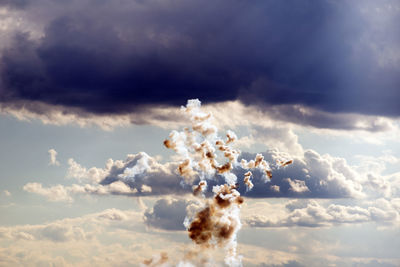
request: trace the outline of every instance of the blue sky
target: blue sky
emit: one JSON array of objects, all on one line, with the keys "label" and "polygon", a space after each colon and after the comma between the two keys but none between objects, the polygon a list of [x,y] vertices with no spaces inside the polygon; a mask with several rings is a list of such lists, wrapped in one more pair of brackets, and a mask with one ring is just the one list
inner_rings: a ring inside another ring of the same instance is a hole
[{"label": "blue sky", "polygon": [[[224,183],[228,175],[205,171],[208,185],[205,199],[192,196],[192,187],[203,177],[201,172],[183,178],[176,169],[186,156],[165,148],[163,142],[173,130],[182,131],[185,126],[193,126],[181,108],[190,99],[200,99],[202,112],[213,114],[205,121],[217,127],[219,136],[224,137],[227,130],[233,130],[238,138],[232,146],[242,152],[238,159],[252,160],[260,152],[272,168],[272,178],[266,180],[260,171],[253,171],[253,190],[245,190],[243,165],[233,163],[231,171],[238,179],[240,194],[245,198],[240,210],[241,229],[237,234],[237,257],[244,266],[399,266],[400,202],[400,34],[397,26],[400,21],[400,7],[398,1],[297,1],[291,4],[280,1],[169,1],[88,0],[78,1],[34,0],[0,1],[0,213],[0,266],[141,266],[151,258],[150,266],[238,266],[223,260],[227,253],[222,246],[210,251],[195,244],[188,236],[184,220],[212,200],[212,186]],[[283,169],[275,164],[277,159],[292,159],[293,163]],[[207,265],[201,265],[201,257],[206,258]],[[216,141],[214,134],[206,140]]]}]

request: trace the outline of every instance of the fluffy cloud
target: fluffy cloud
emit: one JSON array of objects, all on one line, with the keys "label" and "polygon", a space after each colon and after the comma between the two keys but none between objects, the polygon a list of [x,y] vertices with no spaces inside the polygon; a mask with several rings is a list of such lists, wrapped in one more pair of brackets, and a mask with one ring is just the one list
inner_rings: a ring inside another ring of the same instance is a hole
[{"label": "fluffy cloud", "polygon": [[355,166],[355,170],[361,175],[367,177],[367,178],[364,184],[364,190],[369,196],[374,197],[380,197],[393,198],[400,197],[400,173],[396,172],[390,171],[390,168],[399,165],[400,159],[388,153],[384,153],[384,154],[378,157],[374,157],[357,155],[356,157],[360,163],[358,166]]},{"label": "fluffy cloud", "polygon": [[[60,242],[81,241],[87,241],[93,239],[95,233],[101,230],[99,227],[104,227],[110,224],[117,224],[121,222],[132,220],[139,217],[137,213],[133,211],[123,211],[115,209],[109,209],[101,212],[80,217],[69,219],[69,218],[56,221],[50,223],[35,225],[27,225],[8,227],[0,227],[0,239],[12,240],[16,241],[21,240],[39,241],[46,240],[58,243]],[[87,225],[92,225],[92,227],[87,227]]]},{"label": "fluffy cloud", "polygon": [[[270,164],[273,170],[271,179],[266,178],[262,171],[254,171],[252,180],[255,186],[251,191],[246,190],[243,178],[246,171],[238,165],[234,167],[233,172],[238,178],[240,193],[247,197],[254,198],[270,197],[331,198],[361,198],[370,197],[375,198],[400,196],[400,176],[397,172],[389,175],[382,175],[384,168],[359,171],[362,166],[350,166],[345,159],[328,155],[321,155],[312,150],[305,150],[302,155],[292,157],[293,163],[283,168],[276,162],[284,158],[289,158],[289,154],[273,149],[263,153],[264,157]],[[104,168],[93,167],[89,168],[84,167],[72,159],[68,160],[69,167],[66,178],[78,182],[71,185],[58,185],[46,187],[38,183],[29,183],[24,186],[25,191],[41,195],[52,201],[60,201],[71,202],[75,194],[109,195],[142,196],[176,194],[191,194],[192,185],[183,183],[183,178],[177,174],[178,163],[174,162],[162,164],[142,151],[141,153],[128,155],[125,160],[108,160]],[[222,181],[223,177],[218,175],[209,181],[208,193],[211,193],[212,187]],[[243,158],[247,160],[254,159],[256,154],[243,152],[239,161]],[[194,185],[199,181],[195,180]]]},{"label": "fluffy cloud", "polygon": [[[350,166],[346,162],[344,158],[336,158],[329,155],[321,155],[314,151],[307,149],[301,157],[294,157],[294,162],[285,168],[281,168],[278,164],[274,167],[271,180],[267,182],[260,172],[255,172],[253,182],[255,185],[252,191],[245,193],[246,196],[253,197],[298,197],[321,198],[344,198],[348,197],[357,198],[365,196],[363,189],[363,184],[366,178],[360,175]],[[289,156],[287,154],[283,154],[276,150],[269,150],[263,154],[267,161],[274,165],[276,161]],[[242,153],[243,158],[248,159],[254,158],[254,154]],[[239,169],[236,173],[239,178],[245,173]]]},{"label": "fluffy cloud", "polygon": [[365,202],[364,207],[356,206],[349,206],[334,204],[330,204],[327,206],[321,205],[317,200],[309,200],[305,201],[301,200],[296,200],[288,202],[285,207],[287,212],[283,216],[281,215],[277,218],[271,220],[271,216],[259,215],[250,216],[246,221],[251,227],[290,227],[294,226],[311,227],[324,227],[340,224],[348,224],[374,222],[381,224],[393,224],[397,225],[400,221],[400,210],[398,206],[398,199],[394,199],[390,201],[383,199],[379,199],[371,203]]},{"label": "fluffy cloud", "polygon": [[70,202],[73,200],[72,195],[77,194],[107,195],[111,194],[116,195],[136,196],[151,195],[188,193],[191,189],[190,185],[185,187],[181,184],[182,178],[174,172],[176,172],[177,164],[169,163],[165,164],[161,164],[143,152],[136,154],[129,154],[125,160],[115,160],[109,159],[104,168],[93,167],[89,169],[80,165],[72,159],[68,160],[69,167],[67,175],[68,179],[75,179],[78,183],[70,186],[58,185],[48,187],[44,187],[39,183],[27,183],[23,188],[25,191],[38,194],[46,197],[51,201],[61,201]]},{"label": "fluffy cloud", "polygon": [[47,188],[43,188],[43,186],[39,183],[26,183],[28,184],[24,185],[23,190],[24,190],[31,193],[35,193],[44,196],[50,200],[51,201],[64,201],[71,202],[72,200],[71,196],[69,194],[69,188],[67,188],[61,185],[54,186]]},{"label": "fluffy cloud", "polygon": [[[189,238],[182,231],[164,232],[153,232],[151,227],[143,227],[143,213],[129,210],[108,209],[103,211],[74,218],[67,218],[42,224],[9,226],[0,227],[0,263],[7,266],[22,266],[52,264],[59,266],[77,265],[82,266],[98,266],[119,265],[136,266],[145,261],[163,253],[168,256],[169,263],[175,266],[179,260],[184,258],[187,262],[190,254],[199,252],[191,246]],[[395,266],[398,261],[396,251],[398,241],[393,238],[393,232],[389,229],[377,230],[375,226],[364,229],[360,227],[348,230],[352,232],[363,230],[362,234],[373,232],[377,236],[384,241],[394,242],[394,247],[388,250],[385,246],[384,258],[377,248],[372,255],[370,250],[376,246],[376,240],[366,239],[356,239],[357,235],[337,235],[337,230],[324,227],[314,228],[308,231],[306,227],[281,230],[276,228],[250,228],[245,225],[243,235],[239,235],[239,252],[243,257],[243,263],[247,266],[289,266],[295,264],[306,266],[324,266],[335,264],[341,266],[368,266],[374,263],[389,266]],[[298,210],[307,209],[308,214],[319,220],[325,216],[321,211],[314,211],[322,206],[326,208],[331,205],[315,204],[310,201],[291,201],[286,204],[288,214]],[[155,203],[154,207],[167,208],[167,211],[163,211],[155,209],[148,211],[152,219],[157,217],[156,221],[167,223],[160,228],[167,229],[166,225],[170,225],[170,221],[164,219],[162,214],[172,209],[179,213],[172,204],[180,202],[183,209],[186,204],[175,199],[164,200]],[[249,202],[243,208],[244,213],[248,209],[252,209],[259,214],[271,214],[282,211],[279,205],[272,204],[268,213]],[[349,248],[346,244],[355,242],[354,237],[369,253],[365,258],[359,248]],[[385,205],[393,205],[380,200],[376,208],[384,209]],[[346,216],[354,216],[353,210],[348,210]],[[398,213],[400,207],[397,202]],[[339,223],[325,222],[335,224]]]},{"label": "fluffy cloud", "polygon": [[103,211],[74,218],[67,218],[42,224],[28,225],[4,226],[0,227],[0,265],[9,266],[47,266],[51,265],[60,266],[91,266],[95,265],[102,266],[137,266],[145,260],[151,258],[153,254],[162,251],[156,246],[161,246],[172,257],[176,257],[182,244],[176,241],[176,237],[168,238],[160,236],[154,237],[154,232],[148,231],[142,223],[142,214],[131,210],[108,209]]}]

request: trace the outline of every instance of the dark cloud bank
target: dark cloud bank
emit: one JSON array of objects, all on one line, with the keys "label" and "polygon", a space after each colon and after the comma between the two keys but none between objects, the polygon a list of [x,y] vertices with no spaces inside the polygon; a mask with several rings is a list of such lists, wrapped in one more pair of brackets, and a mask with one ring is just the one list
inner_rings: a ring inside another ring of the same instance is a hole
[{"label": "dark cloud bank", "polygon": [[[0,101],[5,105],[18,102],[35,101],[77,108],[94,113],[122,113],[131,111],[143,104],[181,105],[191,98],[198,98],[205,102],[214,102],[239,99],[246,103],[271,104],[301,104],[332,112],[355,112],[365,114],[400,116],[400,77],[400,64],[389,56],[397,51],[400,43],[399,14],[386,8],[388,3],[397,6],[398,2],[344,1],[239,1],[220,0],[208,2],[195,0],[187,1],[117,1],[106,0],[95,2],[86,0],[64,2],[65,6],[77,6],[58,13],[46,25],[43,38],[33,41],[28,34],[18,33],[13,46],[2,52]],[[0,5],[23,7],[28,14],[32,5],[46,10],[46,1],[3,1]],[[386,20],[378,26],[373,19],[375,7],[380,7]],[[53,7],[61,2],[54,1],[48,8]]]},{"label": "dark cloud bank", "polygon": [[3,6],[10,7],[21,8],[26,7],[29,1],[30,0],[0,0],[0,7]]}]

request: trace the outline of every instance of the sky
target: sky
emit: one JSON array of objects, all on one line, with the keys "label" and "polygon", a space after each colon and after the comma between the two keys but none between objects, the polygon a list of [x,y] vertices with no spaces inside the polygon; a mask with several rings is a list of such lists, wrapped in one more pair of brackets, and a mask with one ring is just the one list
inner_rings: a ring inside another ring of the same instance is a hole
[{"label": "sky", "polygon": [[[398,0],[333,0],[265,1],[135,0],[0,0],[0,266],[224,266],[290,267],[308,266],[391,267],[400,266],[400,176],[400,4]],[[220,240],[215,235],[208,244],[197,244],[188,231],[203,210],[217,210],[212,219],[219,228],[226,223],[232,225],[232,235]],[[215,151],[219,166],[207,159],[205,167],[200,164],[202,159],[192,155],[199,139],[210,142],[204,149],[222,149],[214,143],[220,139],[234,155],[232,159]],[[273,175],[270,179],[261,167],[253,168],[240,162],[253,160],[260,154]],[[208,186],[195,197],[192,190],[203,180]],[[226,208],[218,205],[217,196],[229,197],[230,205]],[[228,172],[219,170],[225,159],[231,164]],[[251,172],[252,189],[245,181],[245,172]],[[229,140],[230,129],[236,134],[235,142]],[[165,140],[171,140],[171,150],[164,145]],[[223,192],[222,184],[227,184],[229,193]],[[186,159],[190,159],[185,168],[179,168]],[[284,167],[280,160],[292,163]]]}]

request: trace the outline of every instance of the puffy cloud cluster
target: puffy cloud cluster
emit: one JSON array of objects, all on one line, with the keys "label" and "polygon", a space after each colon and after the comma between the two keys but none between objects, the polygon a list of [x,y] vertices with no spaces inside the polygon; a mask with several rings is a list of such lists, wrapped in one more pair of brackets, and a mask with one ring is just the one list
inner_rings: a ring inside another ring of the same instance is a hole
[{"label": "puffy cloud cluster", "polygon": [[[0,226],[0,264],[7,266],[46,266],[51,264],[57,266],[110,266],[138,266],[142,263],[148,263],[151,258],[155,264],[163,257],[168,259],[171,266],[202,266],[207,255],[202,255],[187,243],[180,232],[167,233],[163,232],[154,232],[141,224],[143,213],[127,210],[109,209],[103,211],[74,218],[67,218],[42,224],[9,226]],[[398,261],[397,254],[398,240],[394,238],[397,228],[392,231],[388,229],[377,230],[375,226],[366,229],[362,234],[368,233],[365,238],[355,239],[353,235],[338,235],[336,230],[331,231],[326,228],[300,228],[280,230],[275,228],[271,230],[267,228],[249,228],[245,226],[243,235],[239,237],[244,266],[264,266],[273,267],[292,266],[327,266],[331,265],[346,266],[397,266]],[[389,247],[378,247],[383,241],[393,245]],[[207,263],[217,265],[223,262],[219,260]],[[359,231],[361,227],[355,227],[347,231]],[[187,250],[182,251],[182,245],[189,245]],[[366,257],[360,250],[369,252]],[[362,245],[355,247],[354,242]],[[350,248],[347,242],[353,245]],[[249,238],[254,243],[249,243]],[[382,249],[385,253],[381,254]]]},{"label": "puffy cloud cluster", "polygon": [[[296,197],[319,198],[359,198],[365,196],[363,189],[363,184],[366,179],[360,175],[342,158],[336,158],[329,155],[321,155],[312,150],[306,150],[302,156],[293,157],[293,163],[283,169],[277,164],[271,165],[273,169],[273,174],[271,180],[266,183],[261,172],[254,172],[253,182],[255,186],[253,190],[245,194],[249,197]],[[274,162],[286,156],[277,150],[270,150],[262,154],[268,162]],[[255,154],[241,153],[244,158],[253,158]],[[244,172],[241,170],[237,170],[237,176]]]},{"label": "puffy cloud cluster", "polygon": [[26,191],[47,197],[51,201],[65,201],[70,202],[73,200],[72,195],[80,194],[106,195],[110,194],[132,196],[151,195],[187,193],[188,189],[180,185],[181,179],[175,172],[176,164],[161,164],[143,152],[136,154],[129,154],[125,160],[115,160],[109,159],[104,168],[93,167],[89,169],[82,166],[72,159],[68,160],[69,167],[67,175],[68,178],[77,180],[79,184],[73,184],[69,186],[59,185],[48,187],[44,187],[39,183],[28,183],[22,188]]},{"label": "puffy cloud cluster", "polygon": [[355,171],[367,179],[364,184],[364,190],[369,197],[375,198],[384,197],[389,199],[394,198],[400,197],[400,172],[393,172],[393,167],[397,167],[400,162],[400,158],[396,157],[389,153],[385,152],[383,155],[376,157],[357,155],[355,158],[359,159],[360,164],[357,166],[355,166]]},{"label": "puffy cloud cluster", "polygon": [[[243,179],[239,179],[239,192],[247,197],[255,198],[270,197],[330,198],[400,197],[400,175],[396,173],[382,175],[385,163],[378,168],[361,170],[362,166],[350,166],[345,159],[328,155],[321,155],[312,150],[305,150],[302,156],[295,156],[292,164],[282,169],[276,160],[287,158],[287,154],[276,150],[269,150],[263,153],[266,162],[270,162],[272,177],[266,180],[265,172],[256,169],[251,172],[251,182],[254,187],[251,191],[246,189],[248,186]],[[44,196],[52,201],[73,201],[73,194],[83,194],[104,195],[111,194],[132,196],[180,194],[191,193],[192,185],[198,183],[198,178],[186,185],[182,183],[184,179],[178,175],[179,162],[162,164],[142,151],[141,153],[129,155],[125,160],[108,160],[104,168],[93,167],[89,168],[84,167],[72,159],[68,160],[69,169],[66,177],[78,182],[69,186],[61,185],[46,187],[38,183],[29,183],[24,186],[24,190]],[[239,165],[235,165],[232,170],[236,177],[244,177],[248,170],[244,169]],[[222,178],[217,175],[215,180],[208,181],[208,186],[205,192],[209,196],[214,185]],[[244,159],[248,161],[255,159],[257,154],[243,152],[239,160]],[[379,158],[375,162],[380,163]]]},{"label": "puffy cloud cluster", "polygon": [[[123,211],[116,209],[109,209],[101,212],[72,219],[64,219],[44,224],[32,225],[25,225],[9,227],[0,227],[0,239],[7,240],[16,240],[39,241],[46,240],[58,243],[62,242],[81,241],[87,241],[93,239],[99,230],[99,226],[102,227],[114,222],[119,222],[131,220],[138,216],[136,212],[130,211]],[[89,224],[94,227],[84,227]]]},{"label": "puffy cloud cluster", "polygon": [[70,187],[66,187],[62,185],[53,186],[48,188],[43,188],[43,186],[39,183],[34,182],[36,183],[27,183],[22,189],[28,192],[33,193],[44,196],[45,197],[49,200],[52,201],[63,201],[70,202],[74,199],[70,196],[70,192],[74,190]]},{"label": "puffy cloud cluster", "polygon": [[365,202],[363,206],[349,205],[330,204],[326,206],[315,200],[296,200],[290,201],[285,205],[286,210],[285,214],[273,219],[269,216],[263,215],[254,215],[249,217],[246,222],[250,227],[291,227],[295,226],[308,227],[324,227],[340,224],[350,224],[371,222],[375,222],[381,224],[390,224],[398,225],[400,222],[400,208],[399,204],[400,199],[387,200],[382,198],[372,202]]},{"label": "puffy cloud cluster", "polygon": [[145,228],[142,223],[142,213],[131,210],[108,209],[103,211],[73,218],[66,218],[40,224],[28,225],[0,226],[0,265],[9,266],[46,266],[50,265],[61,266],[91,266],[95,265],[100,266],[138,266],[152,255],[161,244],[165,244],[169,255],[173,257],[180,252],[181,243],[178,242],[176,237],[160,237],[154,238],[154,233]]}]

